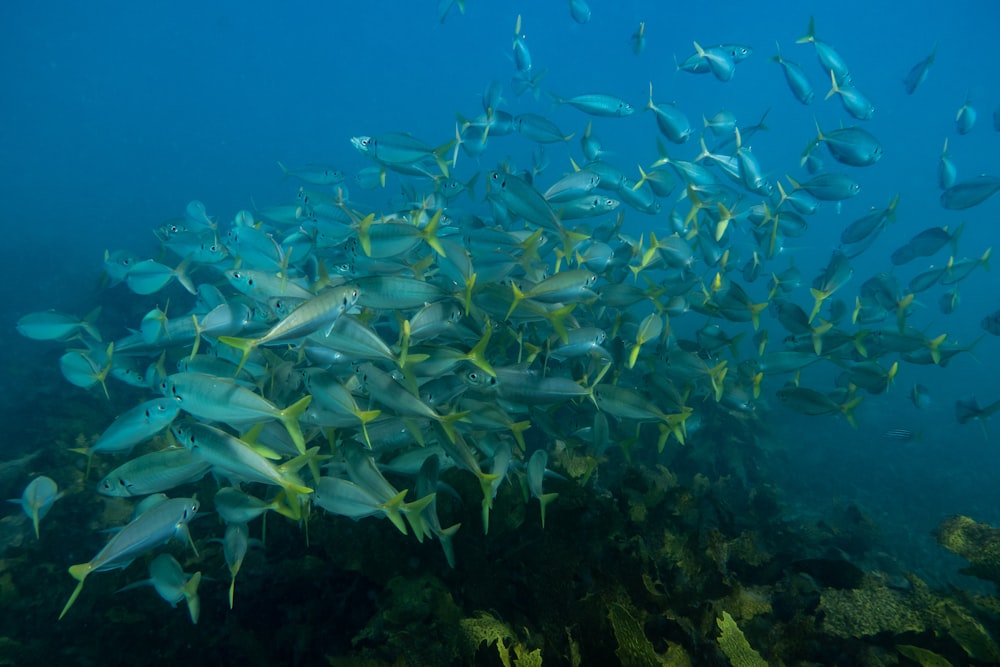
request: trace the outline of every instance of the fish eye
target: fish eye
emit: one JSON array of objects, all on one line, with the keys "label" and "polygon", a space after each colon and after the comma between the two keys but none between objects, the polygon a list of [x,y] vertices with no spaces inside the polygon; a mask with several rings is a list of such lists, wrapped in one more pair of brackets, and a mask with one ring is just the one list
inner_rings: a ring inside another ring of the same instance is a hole
[{"label": "fish eye", "polygon": [[241,278],[241,274],[239,271],[235,271],[232,273],[232,277],[235,279],[239,279]]}]

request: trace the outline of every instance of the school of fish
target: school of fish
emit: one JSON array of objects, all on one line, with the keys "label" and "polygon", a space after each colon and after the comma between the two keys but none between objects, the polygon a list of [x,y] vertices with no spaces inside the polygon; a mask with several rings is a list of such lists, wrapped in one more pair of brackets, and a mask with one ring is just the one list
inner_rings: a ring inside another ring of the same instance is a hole
[{"label": "school of fish", "polygon": [[[900,238],[901,246],[852,291],[853,263],[897,219],[898,195],[847,224],[824,266],[797,266],[785,250],[788,240],[808,234],[810,215],[859,194],[867,169],[891,149],[861,125],[877,111],[836,49],[818,37],[812,20],[800,42],[815,52],[821,68],[811,72],[778,45],[773,56],[794,100],[803,105],[822,103],[812,86],[822,83],[844,108],[842,127],[816,127],[797,165],[761,164],[750,144],[766,134],[765,117],[750,123],[725,110],[703,109],[700,129],[677,104],[655,101],[652,82],[644,104],[596,91],[551,91],[531,53],[518,16],[510,50],[514,70],[509,84],[486,82],[479,113],[459,116],[454,136],[423,139],[404,132],[343,137],[372,164],[352,176],[327,163],[280,168],[297,189],[283,206],[216,214],[199,200],[153,231],[162,246],[155,259],[117,248],[105,254],[106,289],[148,297],[149,311],[127,330],[108,331],[98,309],[82,316],[49,311],[24,314],[17,326],[23,336],[66,344],[59,366],[69,383],[104,395],[129,392],[137,401],[79,453],[114,460],[115,468],[93,484],[100,495],[140,499],[133,517],[88,561],[69,568],[77,583],[59,618],[68,613],[91,574],[122,568],[176,538],[194,545],[219,533],[206,522],[188,530],[203,502],[190,496],[191,486],[210,473],[223,485],[207,504],[223,519],[230,608],[252,524],[269,511],[303,524],[326,515],[385,518],[402,533],[438,541],[449,566],[456,567],[453,541],[487,531],[498,487],[519,478],[545,524],[560,481],[547,465],[554,446],[575,448],[599,466],[613,448],[698,446],[696,429],[708,402],[749,420],[766,419],[771,398],[802,415],[843,417],[852,424],[863,397],[884,392],[914,364],[943,366],[975,345],[916,323],[915,301],[935,289],[942,314],[958,308],[960,287],[989,267],[991,248],[959,249],[962,228],[932,227]],[[451,468],[476,478],[481,489],[482,527],[449,525],[435,504],[439,477]],[[676,60],[679,73],[731,81],[740,63],[769,45],[694,43],[688,56]],[[944,209],[970,209],[1000,192],[1000,177],[983,175],[959,181],[945,141],[936,182]],[[600,122],[645,123],[661,158],[635,172],[597,137]],[[163,552],[150,562],[149,583],[171,604],[185,600],[192,621],[198,621],[200,572],[188,574]],[[35,529],[63,494],[48,477],[37,477],[19,500]],[[525,92],[581,111],[580,127],[562,128],[543,115],[516,110]],[[396,210],[372,210],[350,197],[350,189],[387,188],[399,184]],[[480,174],[476,166],[504,155],[504,142],[529,142],[539,149],[531,166],[502,161]],[[962,397],[956,404],[956,420],[985,422],[1000,406]],[[542,146],[575,140],[581,149],[564,169],[546,163]],[[902,81],[910,94],[929,76],[937,46]],[[805,368],[818,364],[839,370],[834,386],[810,383]],[[958,135],[972,130],[976,113],[968,100],[955,118]],[[580,25],[592,19],[586,1],[572,0],[571,17]],[[1000,311],[983,318],[984,331],[1000,336]],[[645,23],[630,39],[636,55],[645,47]],[[926,405],[927,388],[914,385],[913,405]],[[457,3],[442,1],[437,8],[442,22]],[[904,280],[901,267],[919,260],[921,268]],[[690,161],[678,157],[682,144],[699,151]],[[897,430],[884,437],[910,440],[913,432]]]}]

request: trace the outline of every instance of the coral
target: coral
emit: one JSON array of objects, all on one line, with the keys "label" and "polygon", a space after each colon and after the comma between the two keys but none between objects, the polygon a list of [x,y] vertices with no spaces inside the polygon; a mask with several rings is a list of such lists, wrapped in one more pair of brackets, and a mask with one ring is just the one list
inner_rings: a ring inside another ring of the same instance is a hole
[{"label": "coral", "polygon": [[721,617],[715,620],[721,631],[720,635],[717,639],[720,648],[727,657],[733,667],[767,667],[767,663],[757,651],[753,649],[731,615],[724,610]]},{"label": "coral", "polygon": [[940,545],[969,561],[970,566],[961,572],[991,581],[1000,586],[1000,529],[986,524],[977,522],[966,516],[957,515],[944,520],[936,529],[936,539]]}]

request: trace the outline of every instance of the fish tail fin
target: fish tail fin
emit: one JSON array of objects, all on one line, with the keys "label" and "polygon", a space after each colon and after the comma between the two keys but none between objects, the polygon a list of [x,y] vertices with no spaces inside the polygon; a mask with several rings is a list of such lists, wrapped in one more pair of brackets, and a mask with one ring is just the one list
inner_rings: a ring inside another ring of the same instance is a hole
[{"label": "fish tail fin", "polygon": [[515,281],[511,281],[511,285],[513,296],[511,305],[504,319],[509,319],[513,313],[525,298],[525,295]]},{"label": "fish tail fin", "polygon": [[371,244],[370,229],[375,217],[374,213],[370,213],[357,224],[357,236],[364,252],[367,257],[371,257]]},{"label": "fish tail fin", "polygon": [[515,422],[509,425],[509,428],[521,452],[525,451],[526,447],[523,435],[524,431],[531,427],[531,420],[525,420],[523,421]]},{"label": "fish tail fin", "polygon": [[227,336],[219,336],[218,341],[242,352],[242,357],[233,376],[238,376],[243,369],[250,355],[257,345],[257,339],[242,338]]},{"label": "fish tail fin", "polygon": [[451,569],[455,569],[455,561],[454,550],[452,542],[452,538],[461,526],[461,522],[441,530],[435,533],[440,543],[447,562]]},{"label": "fish tail fin", "polygon": [[197,593],[197,590],[202,578],[201,571],[194,573],[188,581],[181,589],[181,591],[186,600],[190,618],[193,624],[197,624],[200,614],[200,599]]},{"label": "fish tail fin", "polygon": [[[312,447],[304,453],[282,464],[279,468],[285,475],[284,480],[288,483],[282,486],[287,494],[295,493],[307,495],[314,491],[306,486],[297,478],[297,472],[304,466],[308,466],[314,479],[319,479],[319,471],[318,464],[321,459],[330,458],[326,456],[318,456],[319,447]],[[289,496],[289,500],[293,500],[293,496]]]},{"label": "fish tail fin", "polygon": [[286,177],[289,176],[289,170],[281,161],[277,161],[278,166]]},{"label": "fish tail fin", "polygon": [[488,321],[484,326],[485,331],[482,337],[466,356],[466,359],[481,369],[492,377],[496,377],[496,372],[486,358],[485,354],[492,335],[492,327]]},{"label": "fish tail fin", "polygon": [[369,449],[373,449],[367,428],[367,424],[375,419],[381,414],[381,410],[373,410],[363,411],[359,410],[354,415],[360,420],[363,434],[366,444]]},{"label": "fish tail fin", "polygon": [[566,321],[577,304],[571,303],[552,311],[545,313],[545,317],[558,335],[564,344],[568,344],[569,339],[566,325]]},{"label": "fish tail fin", "polygon": [[809,324],[813,321],[818,314],[824,302],[833,292],[811,288],[810,287],[810,292],[815,301],[814,306],[809,318]]},{"label": "fish tail fin", "polygon": [[442,209],[438,209],[434,214],[431,219],[421,231],[420,237],[436,252],[439,257],[445,257],[445,252],[437,236],[441,218],[443,213]]},{"label": "fish tail fin", "polygon": [[446,157],[456,146],[461,139],[456,138],[449,141],[433,150],[433,155],[438,166],[442,173],[446,178],[450,176],[450,167],[449,162]]},{"label": "fish tail fin", "polygon": [[401,508],[408,490],[403,490],[393,497],[380,505],[380,509],[393,524],[404,536],[408,533],[401,512]]},{"label": "fish tail fin", "polygon": [[[653,101],[653,84],[651,80],[649,83],[649,96],[647,104],[644,108],[644,110],[659,111]],[[677,69],[680,70],[679,64],[677,64]],[[675,63],[677,62],[675,55]]]},{"label": "fish tail fin", "polygon": [[496,474],[491,474],[479,472],[477,475],[479,478],[482,494],[483,492],[482,511],[484,534],[488,534],[490,511],[493,505],[493,483],[501,477]]},{"label": "fish tail fin", "polygon": [[82,319],[81,324],[82,329],[95,340],[98,342],[102,342],[102,338],[100,333],[94,325],[101,312],[102,307],[98,306],[91,311]]},{"label": "fish tail fin", "polygon": [[[451,165],[452,169],[456,168],[459,151],[463,143],[459,122],[456,122],[455,129],[455,137]],[[484,135],[488,130],[488,126],[484,131]],[[485,135],[483,140],[485,142]]]},{"label": "fish tail fin", "polygon": [[560,495],[557,493],[549,493],[539,495],[541,522],[542,527],[544,530],[546,519],[546,507]]},{"label": "fish tail fin", "polygon": [[833,70],[830,70],[830,76],[832,85],[830,91],[826,95],[824,99],[828,100],[829,99],[836,94],[842,93],[841,90],[837,83],[836,76]]},{"label": "fish tail fin", "polygon": [[797,39],[795,43],[804,43],[815,42],[815,29],[814,16],[811,16],[809,21],[807,33],[803,36]]},{"label": "fish tail fin", "polygon": [[949,242],[952,248],[952,255],[957,255],[958,253],[957,247],[958,241],[964,231],[966,222],[962,221],[955,230],[950,239]]},{"label": "fish tail fin", "polygon": [[187,273],[188,266],[190,265],[190,258],[184,258],[173,271],[172,274],[185,290],[191,294],[196,295],[197,293],[197,289]]},{"label": "fish tail fin", "polygon": [[471,304],[473,290],[478,275],[474,272],[472,274],[465,278],[463,301],[464,312],[467,317],[470,313],[472,302]]},{"label": "fish tail fin", "polygon": [[856,419],[854,415],[854,409],[862,402],[863,398],[862,396],[858,396],[840,405],[840,411],[848,422],[855,430],[858,428]]},{"label": "fish tail fin", "polygon": [[78,580],[78,583],[57,619],[61,620],[76,601],[84,585],[86,578],[92,570],[90,563],[84,563],[71,566],[68,571],[74,578]]},{"label": "fish tail fin", "polygon": [[760,313],[767,309],[769,302],[765,302],[754,304],[749,304],[748,308],[750,311],[752,324],[755,331],[759,329],[760,325]]},{"label": "fish tail fin", "polygon": [[947,332],[933,339],[929,340],[927,344],[930,349],[932,359],[936,365],[940,363],[940,347],[941,345],[947,337]]},{"label": "fish tail fin", "polygon": [[423,510],[431,504],[436,499],[436,493],[430,493],[425,496],[417,500],[407,503],[403,503],[400,508],[402,513],[411,527],[419,543],[423,542],[424,537],[428,537],[433,535],[422,514]]},{"label": "fish tail fin", "polygon": [[724,360],[717,365],[709,370],[708,374],[716,402],[720,401],[724,390],[724,379],[728,371],[728,360]]},{"label": "fish tail fin", "polygon": [[992,251],[992,247],[989,247],[983,254],[980,259],[979,263],[983,268],[984,270],[989,271],[990,269],[990,259]]},{"label": "fish tail fin", "polygon": [[113,363],[114,341],[111,341],[105,351],[107,361],[101,371],[95,375],[95,380],[100,383],[101,386],[107,399],[110,400],[110,396],[107,388],[106,381],[108,375],[112,367]]},{"label": "fish tail fin", "polygon": [[477,201],[475,195],[475,186],[477,182],[480,175],[480,171],[476,171],[469,179],[465,184],[466,190],[469,196],[472,201]]},{"label": "fish tail fin", "polygon": [[279,412],[278,417],[285,427],[297,448],[302,454],[306,454],[304,438],[298,420],[308,407],[312,399],[312,395],[307,395],[292,405]]}]

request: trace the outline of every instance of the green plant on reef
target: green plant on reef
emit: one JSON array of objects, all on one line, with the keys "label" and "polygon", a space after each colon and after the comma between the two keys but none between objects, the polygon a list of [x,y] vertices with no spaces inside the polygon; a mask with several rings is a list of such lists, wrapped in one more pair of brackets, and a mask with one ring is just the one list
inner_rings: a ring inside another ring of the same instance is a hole
[{"label": "green plant on reef", "polygon": [[652,644],[645,635],[642,625],[634,616],[634,610],[619,602],[610,602],[607,607],[608,618],[611,624],[618,646],[615,653],[624,667],[643,667],[659,665],[661,662]]},{"label": "green plant on reef", "polygon": [[906,657],[918,663],[923,667],[953,667],[952,663],[942,656],[926,649],[911,645],[897,645],[896,647],[899,652]]},{"label": "green plant on reef", "polygon": [[768,664],[757,651],[752,648],[742,631],[728,612],[723,611],[722,616],[715,621],[722,632],[717,639],[720,648],[729,660],[732,667],[767,667]]},{"label": "green plant on reef", "polygon": [[509,625],[486,612],[480,611],[472,618],[465,618],[460,621],[462,644],[462,652],[467,662],[471,662],[483,644],[488,647],[495,644],[498,656],[504,667],[542,667],[541,648],[530,649],[521,642]]},{"label": "green plant on reef", "polygon": [[969,561],[970,566],[962,571],[963,573],[993,582],[1000,587],[1000,529],[984,523],[979,523],[966,516],[956,515],[945,520],[937,527],[936,538],[940,545]]},{"label": "green plant on reef", "polygon": [[927,607],[930,595],[922,583],[905,592],[890,588],[885,581],[875,575],[867,575],[858,589],[825,589],[821,595],[819,609],[824,615],[822,627],[827,633],[840,638],[857,638],[876,635],[885,632],[895,634],[924,632],[929,627]]}]

